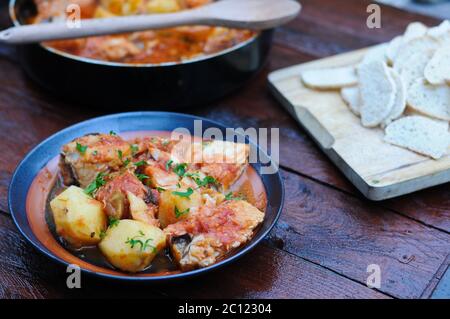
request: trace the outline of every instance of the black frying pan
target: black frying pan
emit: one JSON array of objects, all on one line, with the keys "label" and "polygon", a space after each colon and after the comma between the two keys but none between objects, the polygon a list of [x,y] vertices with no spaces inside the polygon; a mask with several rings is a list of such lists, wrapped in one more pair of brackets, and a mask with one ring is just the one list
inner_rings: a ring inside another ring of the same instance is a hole
[{"label": "black frying pan", "polygon": [[[224,96],[240,87],[262,68],[272,44],[272,30],[261,33],[248,41],[216,54],[180,63],[150,64],[136,65],[101,61],[75,56],[38,44],[26,44],[18,47],[19,58],[27,74],[42,86],[55,94],[80,103],[103,108],[127,108],[131,107],[162,108],[179,108],[207,103]],[[37,13],[32,0],[10,0],[10,15],[14,25],[24,24],[27,19]]]}]

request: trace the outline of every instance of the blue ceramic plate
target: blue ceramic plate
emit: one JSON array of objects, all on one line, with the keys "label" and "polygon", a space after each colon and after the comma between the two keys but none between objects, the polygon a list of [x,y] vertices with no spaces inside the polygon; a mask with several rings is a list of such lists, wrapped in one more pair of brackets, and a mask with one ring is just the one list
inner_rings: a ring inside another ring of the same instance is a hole
[{"label": "blue ceramic plate", "polygon": [[[51,234],[49,227],[45,221],[45,199],[49,190],[44,187],[36,187],[36,183],[42,182],[42,178],[49,176],[52,169],[54,176],[57,169],[56,160],[59,154],[61,146],[76,138],[89,133],[114,131],[120,135],[135,131],[171,131],[177,128],[187,128],[194,136],[194,120],[202,120],[202,133],[209,128],[218,128],[225,134],[226,128],[222,125],[207,119],[182,114],[161,112],[131,112],[99,117],[69,127],[53,135],[34,148],[17,167],[10,184],[8,198],[9,208],[16,225],[25,238],[42,253],[64,265],[76,262],[84,272],[97,276],[115,279],[138,281],[157,281],[187,277],[200,274],[217,268],[234,261],[255,247],[270,231],[278,220],[282,208],[284,195],[283,184],[279,173],[268,175],[260,175],[259,170],[263,164],[269,162],[269,157],[256,146],[260,155],[257,163],[251,165],[258,174],[265,188],[267,199],[267,207],[264,221],[251,241],[235,252],[212,266],[187,272],[147,274],[139,274],[133,275],[91,264],[85,260],[79,260],[63,247]],[[34,196],[41,197],[41,201],[30,203],[27,199]],[[41,221],[36,222],[36,216],[30,214],[40,214],[43,210]],[[42,194],[30,194],[38,192]]]}]

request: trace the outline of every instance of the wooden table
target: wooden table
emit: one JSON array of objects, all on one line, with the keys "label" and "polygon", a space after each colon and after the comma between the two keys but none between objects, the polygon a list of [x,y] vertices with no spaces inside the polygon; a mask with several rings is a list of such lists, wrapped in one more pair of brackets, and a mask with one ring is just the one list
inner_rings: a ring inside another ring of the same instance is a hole
[{"label": "wooden table", "polygon": [[[382,7],[383,28],[379,31],[366,29],[366,8],[370,1],[354,0],[303,0],[304,9],[300,18],[277,31],[274,46],[268,66],[246,87],[219,102],[200,108],[191,109],[187,112],[217,120],[231,127],[280,127],[281,143],[281,171],[286,189],[285,207],[280,220],[268,238],[251,253],[226,268],[189,281],[154,285],[127,286],[83,276],[81,289],[68,290],[65,269],[37,253],[16,230],[7,209],[7,189],[13,170],[26,153],[44,138],[71,124],[103,113],[64,102],[43,91],[27,78],[22,71],[12,48],[0,45],[0,298],[108,297],[269,298],[417,298],[450,297],[450,193],[448,184],[392,200],[376,203],[364,199],[323,154],[267,91],[266,74],[272,70],[386,41],[400,33],[409,22],[417,20],[433,25],[438,21],[388,7]],[[368,264],[381,265],[382,284],[380,289],[369,289],[366,285]],[[2,0],[0,22],[2,28],[9,25],[6,0]]]}]

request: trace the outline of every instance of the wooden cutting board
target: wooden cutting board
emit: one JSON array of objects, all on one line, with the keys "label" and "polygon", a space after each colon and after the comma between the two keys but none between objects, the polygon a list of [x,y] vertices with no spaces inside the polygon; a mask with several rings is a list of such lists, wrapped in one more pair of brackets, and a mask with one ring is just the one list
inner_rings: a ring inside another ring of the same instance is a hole
[{"label": "wooden cutting board", "polygon": [[358,64],[368,49],[364,49],[290,67],[273,72],[268,76],[270,87],[275,96],[312,137],[320,147],[354,185],[368,198],[372,200],[382,200],[402,195],[450,181],[450,155],[438,160],[434,160],[420,155],[408,150],[383,142],[384,131],[380,128],[370,129],[362,126],[359,118],[352,113],[341,98],[339,91],[320,91],[307,88],[302,84],[300,77],[302,70],[352,65]]}]

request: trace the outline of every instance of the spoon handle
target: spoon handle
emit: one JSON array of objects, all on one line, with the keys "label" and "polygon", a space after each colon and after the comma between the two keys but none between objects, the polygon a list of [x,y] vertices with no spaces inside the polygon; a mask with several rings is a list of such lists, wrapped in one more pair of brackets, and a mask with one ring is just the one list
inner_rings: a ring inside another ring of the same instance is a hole
[{"label": "spoon handle", "polygon": [[130,32],[154,29],[158,29],[184,25],[189,25],[198,24],[209,25],[215,23],[211,19],[203,18],[200,10],[195,10],[183,11],[175,13],[118,17],[99,19],[90,19],[80,20],[78,25],[70,21],[65,21],[12,27],[0,32],[0,42],[11,44],[22,44],[55,40],[87,37]]}]

